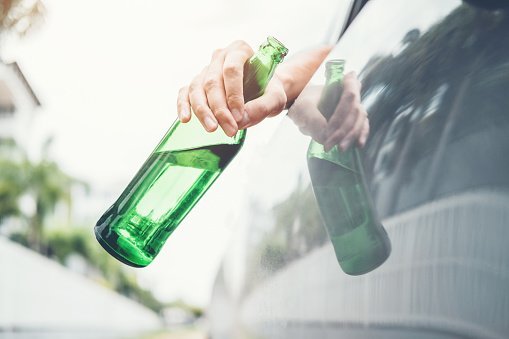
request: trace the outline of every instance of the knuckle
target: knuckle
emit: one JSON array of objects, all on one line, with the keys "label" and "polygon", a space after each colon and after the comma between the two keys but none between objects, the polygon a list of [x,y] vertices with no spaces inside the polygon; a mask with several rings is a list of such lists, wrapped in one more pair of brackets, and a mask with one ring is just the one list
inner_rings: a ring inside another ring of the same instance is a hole
[{"label": "knuckle", "polygon": [[363,130],[364,126],[364,121],[366,120],[362,117],[363,118],[358,119],[355,125],[355,130],[358,134],[359,133]]},{"label": "knuckle", "polygon": [[227,101],[229,106],[234,106],[239,104],[243,102],[244,99],[243,98],[240,94],[234,93],[229,93],[231,94],[227,94]]},{"label": "knuckle", "polygon": [[198,82],[194,81],[189,85],[189,92],[192,93],[197,91],[199,87],[200,87]]},{"label": "knuckle", "polygon": [[345,91],[344,96],[345,101],[348,103],[353,103],[356,97],[356,95],[353,91],[347,90],[349,91]]},{"label": "knuckle", "polygon": [[272,108],[269,113],[271,113],[268,115],[272,116],[276,115],[283,111],[285,107],[286,103],[283,101],[278,101]]},{"label": "knuckle", "polygon": [[223,69],[223,75],[226,77],[231,77],[229,78],[236,77],[240,77],[241,75],[241,69],[237,66],[233,64],[227,64],[229,65],[225,65]]},{"label": "knuckle", "polygon": [[342,128],[338,130],[334,138],[335,142],[340,142],[346,136],[347,132],[345,129]]},{"label": "knuckle", "polygon": [[194,109],[195,113],[200,116],[205,116],[207,113],[207,109],[204,105],[198,104]]},{"label": "knuckle", "polygon": [[232,49],[238,50],[245,54],[247,55],[245,56],[250,56],[255,53],[254,52],[250,45],[246,42],[242,40],[235,40],[231,45]]},{"label": "knuckle", "polygon": [[212,77],[209,77],[204,80],[204,88],[207,92],[208,91],[215,89],[217,86],[218,88],[218,80]]},{"label": "knuckle", "polygon": [[214,114],[218,120],[224,120],[229,116],[228,112],[226,108],[219,108],[215,110],[214,109]]},{"label": "knuckle", "polygon": [[284,110],[286,106],[287,100],[286,96],[285,95],[281,95],[278,100],[276,107],[278,113]]},{"label": "knuckle", "polygon": [[269,115],[270,111],[269,107],[265,104],[260,104],[257,108],[257,116],[265,117]]}]

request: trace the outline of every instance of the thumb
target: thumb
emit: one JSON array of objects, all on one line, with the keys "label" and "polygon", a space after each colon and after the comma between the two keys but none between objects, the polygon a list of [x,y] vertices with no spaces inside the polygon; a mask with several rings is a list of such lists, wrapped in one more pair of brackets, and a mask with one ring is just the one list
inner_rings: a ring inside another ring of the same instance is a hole
[{"label": "thumb", "polygon": [[263,95],[245,104],[245,110],[243,119],[239,124],[239,129],[244,129],[253,126],[257,124],[267,117],[276,115],[283,111],[285,107],[287,98],[283,88],[281,84],[277,82],[271,82]]}]

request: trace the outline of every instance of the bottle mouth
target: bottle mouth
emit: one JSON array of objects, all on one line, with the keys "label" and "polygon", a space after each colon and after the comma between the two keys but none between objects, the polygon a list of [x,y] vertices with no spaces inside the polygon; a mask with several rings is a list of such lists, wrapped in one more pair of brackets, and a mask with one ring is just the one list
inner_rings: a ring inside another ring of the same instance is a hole
[{"label": "bottle mouth", "polygon": [[343,59],[331,59],[326,62],[326,69],[337,68],[344,68],[345,64],[345,60]]},{"label": "bottle mouth", "polygon": [[345,60],[343,59],[331,59],[326,62],[325,67],[325,74],[327,78],[332,74],[334,74],[343,73],[345,65]]},{"label": "bottle mouth", "polygon": [[274,60],[280,63],[288,53],[288,49],[278,40],[275,38],[271,36],[270,35],[267,39],[267,44],[274,48],[277,52],[274,56]]}]

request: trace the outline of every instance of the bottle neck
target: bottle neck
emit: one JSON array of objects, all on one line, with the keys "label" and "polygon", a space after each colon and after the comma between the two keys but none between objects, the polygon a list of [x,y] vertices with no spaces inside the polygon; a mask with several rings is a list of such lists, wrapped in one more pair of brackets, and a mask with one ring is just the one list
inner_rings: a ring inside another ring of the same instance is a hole
[{"label": "bottle neck", "polygon": [[331,60],[326,63],[326,73],[325,71],[326,78],[325,85],[322,91],[321,97],[319,102],[317,106],[319,110],[326,119],[329,120],[336,108],[339,102],[342,92],[342,87],[344,64],[345,64],[344,60]]},{"label": "bottle neck", "polygon": [[337,82],[342,82],[344,74],[343,75],[345,63],[344,60],[338,60],[340,59],[336,60],[331,60],[327,62],[326,66],[326,70],[325,74],[326,78],[326,85]]},{"label": "bottle neck", "polygon": [[280,42],[276,39],[272,37],[268,37],[266,42],[260,46],[259,53],[273,60],[276,65],[282,62],[284,58],[288,53],[288,49]]},{"label": "bottle neck", "polygon": [[281,43],[274,38],[269,37],[265,43],[261,45],[259,49],[244,66],[244,98],[245,102],[252,100],[262,95],[275,70],[276,66],[281,62],[288,51]]}]

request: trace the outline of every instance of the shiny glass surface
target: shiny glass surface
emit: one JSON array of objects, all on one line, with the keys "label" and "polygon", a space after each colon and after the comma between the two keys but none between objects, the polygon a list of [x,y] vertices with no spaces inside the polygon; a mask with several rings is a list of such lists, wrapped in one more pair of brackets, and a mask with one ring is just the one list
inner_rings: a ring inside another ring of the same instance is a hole
[{"label": "shiny glass surface", "polygon": [[[179,120],[175,121],[161,141],[117,200],[99,219],[94,229],[97,240],[109,254],[125,264],[136,267],[145,267],[153,261],[168,238],[239,151],[245,140],[246,130],[238,131],[235,136],[229,137],[219,128],[213,133],[207,133],[194,116],[189,123],[181,124]],[[244,100],[247,102],[262,95],[277,66],[288,53],[288,49],[273,37],[268,37],[266,42],[260,46],[259,50],[245,63],[243,85]]]},{"label": "shiny glass surface", "polygon": [[[308,169],[315,198],[318,204],[325,228],[333,246],[339,264],[345,273],[352,275],[360,275],[370,272],[382,264],[390,254],[390,242],[375,212],[365,181],[363,166],[357,146],[346,150],[341,150],[337,145],[328,151],[317,141],[311,140],[307,154]],[[343,92],[343,78],[344,60],[333,59],[326,62],[326,81],[321,91],[320,99],[313,104],[325,119],[330,121],[338,106]],[[296,115],[302,116],[310,114],[309,103],[312,99],[308,99],[308,105],[300,105],[297,101],[291,108],[289,114],[292,118]]]},{"label": "shiny glass surface", "polygon": [[[509,106],[509,12],[498,1],[421,0],[412,2],[412,7],[405,0],[375,0],[368,3],[327,59],[347,59],[346,72],[355,71],[363,83],[362,100],[369,114],[371,133],[362,155],[367,184],[376,210],[388,232],[393,251],[389,259],[372,273],[358,277],[347,276],[340,270],[320,218],[316,202],[311,191],[305,156],[309,141],[289,119],[283,122],[268,146],[258,151],[264,162],[252,163],[252,181],[246,203],[246,224],[241,225],[218,275],[211,310],[218,305],[238,316],[219,330],[220,338],[335,338],[341,335],[350,338],[422,337],[427,338],[504,338],[509,336],[509,245],[509,115],[507,111]],[[325,82],[323,65],[316,73],[306,90],[311,91]]]}]

